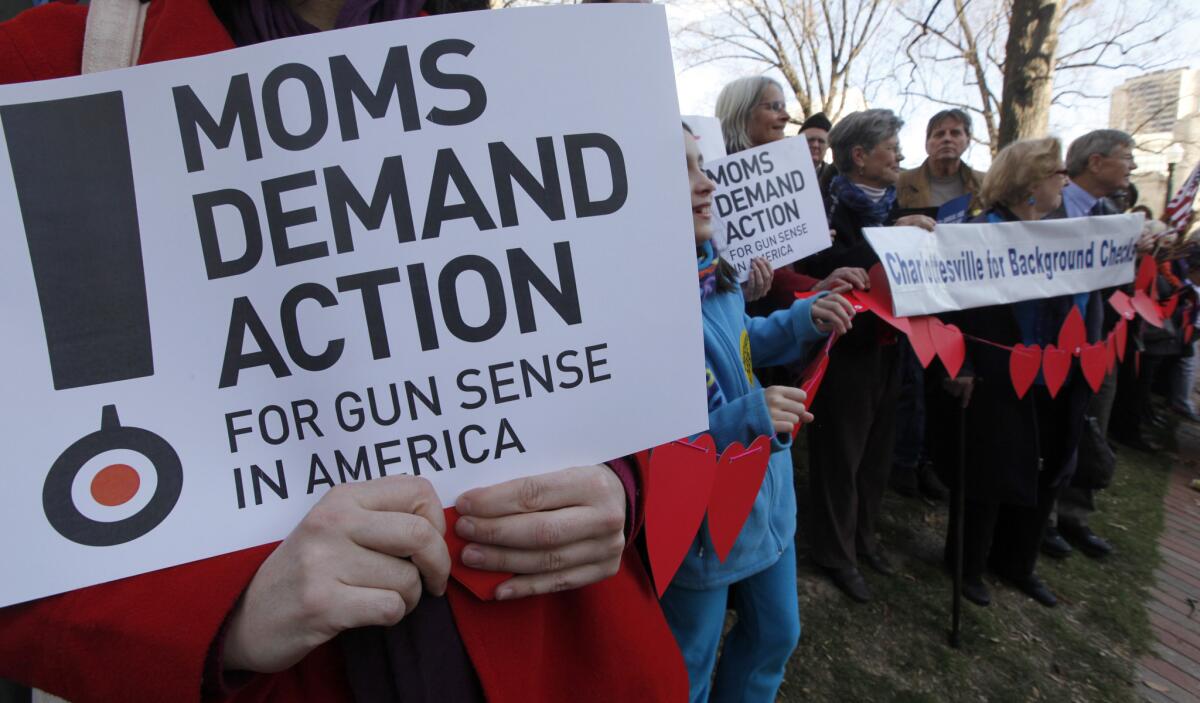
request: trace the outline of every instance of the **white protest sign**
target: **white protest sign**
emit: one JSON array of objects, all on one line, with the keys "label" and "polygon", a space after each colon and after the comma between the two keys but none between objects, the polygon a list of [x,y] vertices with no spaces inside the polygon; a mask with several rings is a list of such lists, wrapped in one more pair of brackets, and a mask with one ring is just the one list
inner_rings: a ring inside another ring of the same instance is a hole
[{"label": "white protest sign", "polygon": [[0,523],[5,564],[0,606],[281,539],[330,486],[402,472],[427,477],[446,505],[467,488],[617,457],[706,429],[702,342],[690,211],[666,18],[662,6],[545,8],[457,14],[309,35],[191,59],[0,89],[0,311],[5,401],[0,409],[5,448]]},{"label": "white protest sign", "polygon": [[1135,278],[1135,245],[1144,219],[1137,214],[1107,216],[1020,222],[937,225],[933,233],[916,227],[867,228],[863,232],[878,255],[890,283],[896,316],[927,314],[1086,292],[1127,283]]},{"label": "white protest sign", "polygon": [[705,170],[717,187],[713,195],[714,240],[720,255],[736,269],[740,281],[747,280],[752,257],[766,257],[774,270],[831,246],[826,215],[807,143],[802,138],[786,138],[705,163]]},{"label": "white protest sign", "polygon": [[706,163],[720,159],[727,155],[720,122],[716,117],[693,115],[683,115],[682,119],[692,131],[696,138],[702,158]]}]

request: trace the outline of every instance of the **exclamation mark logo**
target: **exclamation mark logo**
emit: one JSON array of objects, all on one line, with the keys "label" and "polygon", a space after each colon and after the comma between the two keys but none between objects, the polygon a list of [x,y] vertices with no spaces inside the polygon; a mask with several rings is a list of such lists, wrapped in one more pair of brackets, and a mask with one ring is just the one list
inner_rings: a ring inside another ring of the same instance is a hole
[{"label": "exclamation mark logo", "polygon": [[135,196],[122,94],[117,92],[66,99],[1,107],[0,114],[11,161],[41,309],[55,390],[60,390],[152,375],[153,365],[147,303]]},{"label": "exclamation mark logo", "polygon": [[[122,93],[110,93],[0,107],[0,119],[10,158],[41,310],[54,389],[62,390],[149,376],[154,372],[147,299],[132,168]],[[50,523],[62,536],[84,545],[107,546],[134,540],[157,526],[174,508],[182,489],[182,467],[176,452],[164,439],[150,431],[120,424],[115,405],[104,406],[100,428],[76,441],[53,463],[43,487],[43,507]]]}]

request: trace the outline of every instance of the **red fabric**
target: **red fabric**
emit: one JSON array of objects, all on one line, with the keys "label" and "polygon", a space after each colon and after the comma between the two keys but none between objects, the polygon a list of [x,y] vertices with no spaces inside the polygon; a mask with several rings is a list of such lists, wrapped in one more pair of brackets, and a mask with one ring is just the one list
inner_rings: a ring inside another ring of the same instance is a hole
[{"label": "red fabric", "polygon": [[[198,701],[207,654],[233,605],[274,545],[260,547],[80,590],[0,610],[0,675],[60,695],[75,703],[91,701]],[[634,551],[630,549],[617,576],[587,588],[518,601],[482,603],[454,583],[448,593],[455,619],[490,701],[686,700],[687,680],[683,662]],[[77,75],[81,61],[86,7],[51,3],[0,24],[0,84]],[[233,43],[205,0],[155,0],[148,9],[140,62],[147,63],[232,49]],[[284,673],[254,676],[231,697],[237,701],[349,701],[351,697],[340,652],[328,643]]]},{"label": "red fabric", "polygon": [[527,703],[531,701],[562,701],[608,703],[616,701],[687,701],[688,682],[686,668],[635,550],[628,549],[618,575],[586,588],[546,595],[530,600],[482,602],[453,581],[447,593],[463,640],[490,703]]},{"label": "red fabric", "polygon": [[1174,272],[1171,262],[1167,261],[1159,263],[1158,274],[1164,277],[1173,289],[1177,289],[1183,286],[1183,281]]},{"label": "red fabric", "polygon": [[[213,639],[246,585],[273,548],[272,544],[14,606],[0,610],[0,676],[54,693],[74,703],[93,701],[199,701],[204,664]],[[340,654],[332,645],[324,645],[288,672],[254,677],[236,696],[236,701],[350,701]]]},{"label": "red fabric", "polygon": [[765,297],[770,303],[774,309],[784,309],[791,306],[795,299],[795,293],[809,291],[821,280],[794,271],[790,266],[784,266],[774,272],[770,289]]}]

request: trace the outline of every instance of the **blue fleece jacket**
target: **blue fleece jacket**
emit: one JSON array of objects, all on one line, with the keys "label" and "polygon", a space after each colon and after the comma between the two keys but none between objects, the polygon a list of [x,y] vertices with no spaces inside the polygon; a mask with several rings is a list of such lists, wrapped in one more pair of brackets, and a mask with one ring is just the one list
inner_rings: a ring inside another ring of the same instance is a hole
[{"label": "blue fleece jacket", "polygon": [[771,566],[792,542],[796,527],[796,510],[789,436],[775,434],[764,397],[764,390],[752,373],[753,366],[781,365],[802,359],[813,344],[826,337],[813,326],[810,309],[816,297],[796,301],[790,308],[774,312],[768,317],[747,317],[740,289],[729,293],[715,292],[702,299],[702,311],[708,389],[709,431],[719,452],[735,441],[747,445],[760,435],[772,435],[769,467],[750,514],[726,562],[718,561],[705,522],[672,583],[688,589],[709,589],[733,583]]}]

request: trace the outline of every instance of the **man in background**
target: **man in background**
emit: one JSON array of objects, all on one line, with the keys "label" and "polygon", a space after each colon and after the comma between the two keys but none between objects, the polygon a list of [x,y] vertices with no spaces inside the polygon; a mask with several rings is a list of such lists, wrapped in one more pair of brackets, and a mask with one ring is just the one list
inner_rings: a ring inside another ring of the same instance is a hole
[{"label": "man in background", "polygon": [[[962,159],[970,141],[971,119],[963,110],[949,109],[935,114],[926,125],[926,159],[918,167],[901,172],[897,185],[897,201],[900,208],[908,214],[922,214],[939,219],[939,209],[954,211],[950,221],[964,220],[971,201],[985,175],[970,168]],[[949,493],[925,459],[924,373],[912,349],[905,344],[902,373],[901,397],[897,407],[898,416],[897,437],[890,484],[897,493],[914,498],[919,494],[934,500],[944,500]]]},{"label": "man in background", "polygon": [[[1090,132],[1073,141],[1067,150],[1066,165],[1070,181],[1063,191],[1062,215],[1068,218],[1118,214],[1121,210],[1112,199],[1130,186],[1129,177],[1136,165],[1133,157],[1134,139],[1120,130],[1102,129]],[[1043,552],[1052,557],[1063,558],[1072,553],[1072,545],[1091,558],[1102,558],[1112,551],[1111,543],[1092,532],[1087,519],[1095,509],[1094,467],[1082,460],[1076,467],[1070,483],[1060,490],[1056,511],[1043,536]],[[1161,447],[1143,436],[1136,398],[1140,379],[1135,367],[1134,354],[1127,352],[1125,363],[1106,376],[1099,391],[1091,397],[1084,413],[1096,420],[1099,437],[1107,435],[1132,447],[1146,451],[1159,451]],[[1098,325],[1101,333],[1107,333],[1119,318],[1110,306],[1098,303],[1097,320],[1088,319],[1089,326]],[[1143,360],[1140,377],[1152,378],[1154,374]],[[1137,343],[1136,334],[1131,329],[1129,350]],[[1104,291],[1095,297],[1106,300],[1113,291]],[[1121,403],[1117,395],[1127,396],[1127,402]]]},{"label": "man in background", "polygon": [[827,196],[829,183],[837,173],[836,167],[824,160],[829,147],[828,136],[833,124],[823,112],[818,112],[810,116],[802,123],[799,134],[807,141],[818,183],[823,199]]},{"label": "man in background", "polygon": [[898,204],[903,209],[920,209],[939,208],[949,202],[967,195],[975,195],[985,174],[972,169],[962,158],[970,142],[971,132],[971,118],[961,109],[949,109],[936,113],[927,124],[925,149],[928,157],[918,167],[902,172],[897,185]]}]

